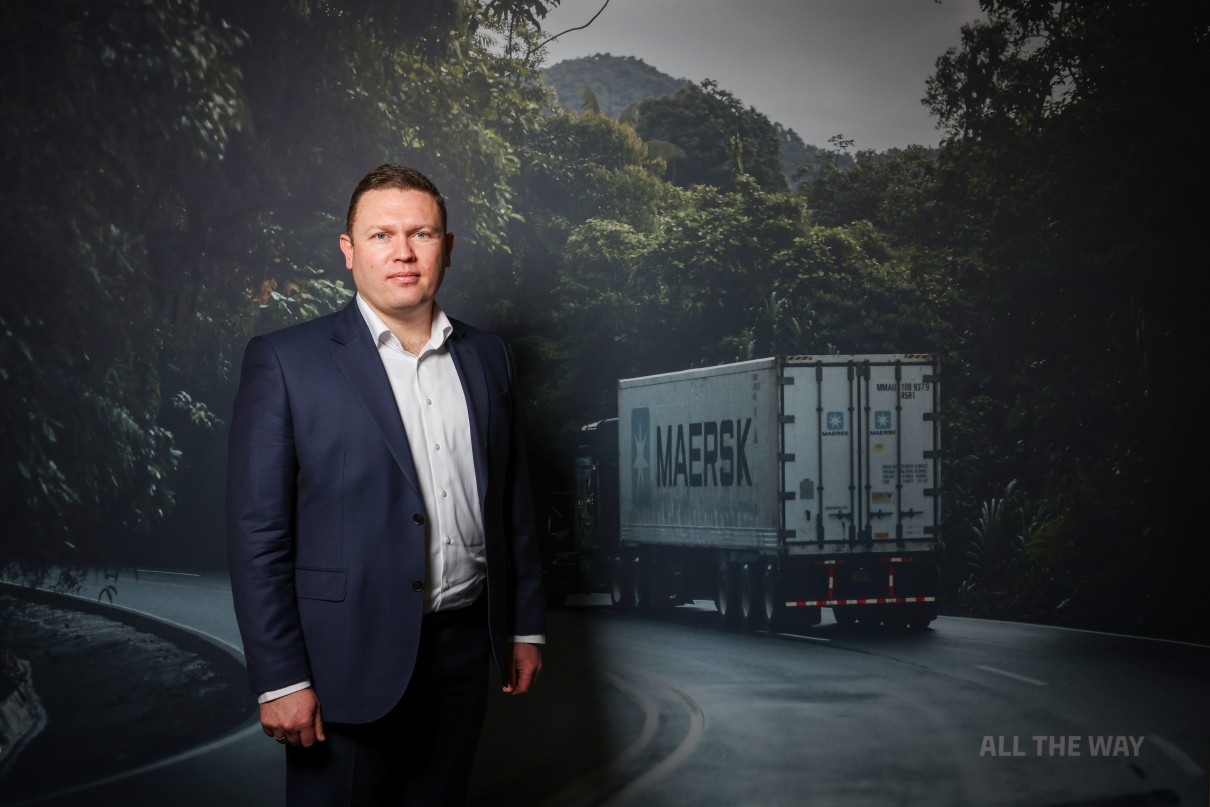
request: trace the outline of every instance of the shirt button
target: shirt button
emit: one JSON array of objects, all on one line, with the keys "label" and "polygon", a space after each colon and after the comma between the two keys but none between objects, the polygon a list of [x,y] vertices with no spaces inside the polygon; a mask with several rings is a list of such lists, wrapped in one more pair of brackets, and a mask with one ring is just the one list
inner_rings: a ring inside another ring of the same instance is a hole
[{"label": "shirt button", "polygon": [[425,400],[426,405],[431,405],[432,403],[431,399],[427,398]]},{"label": "shirt button", "polygon": [[440,449],[440,445],[438,444],[434,444],[434,451],[439,451]]},{"label": "shirt button", "polygon": [[445,544],[447,545],[451,545],[452,543],[452,539],[450,536],[446,536],[445,539]]},{"label": "shirt button", "polygon": [[425,523],[425,519],[423,515],[419,513],[415,513],[412,518],[413,522],[417,525],[422,525]]},{"label": "shirt button", "polygon": [[447,491],[443,490],[442,489],[441,494],[442,498],[447,498],[448,494]]},{"label": "shirt button", "polygon": [[417,580],[411,583],[411,588],[413,591],[418,593],[423,591],[424,587],[423,581]]}]

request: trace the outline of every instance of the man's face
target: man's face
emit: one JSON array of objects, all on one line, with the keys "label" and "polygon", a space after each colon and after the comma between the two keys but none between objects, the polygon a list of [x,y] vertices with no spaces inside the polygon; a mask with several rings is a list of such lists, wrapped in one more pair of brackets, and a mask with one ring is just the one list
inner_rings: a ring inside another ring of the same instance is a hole
[{"label": "man's face", "polygon": [[388,324],[427,313],[440,286],[453,248],[453,234],[443,233],[439,207],[431,195],[421,190],[380,189],[368,191],[361,196],[356,205],[351,233],[340,236],[341,248],[359,294]]}]

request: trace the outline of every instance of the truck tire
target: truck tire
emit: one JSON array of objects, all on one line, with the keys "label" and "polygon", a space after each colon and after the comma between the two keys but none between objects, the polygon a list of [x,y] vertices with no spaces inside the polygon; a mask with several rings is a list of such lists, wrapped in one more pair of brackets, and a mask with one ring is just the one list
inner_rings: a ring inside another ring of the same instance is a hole
[{"label": "truck tire", "polygon": [[731,563],[723,562],[719,565],[717,572],[715,604],[721,616],[724,627],[735,628],[740,621],[741,613],[738,581],[735,567]]},{"label": "truck tire", "polygon": [[833,606],[832,609],[834,618],[837,624],[842,627],[851,627],[857,624],[857,614],[854,606]]},{"label": "truck tire", "polygon": [[882,623],[887,629],[900,631],[906,629],[908,622],[908,616],[905,614],[900,605],[888,605],[884,607],[882,615]]},{"label": "truck tire", "polygon": [[763,576],[762,564],[757,563],[746,563],[741,569],[739,575],[741,623],[745,630],[756,631],[764,626],[764,597],[762,592]]},{"label": "truck tire", "polygon": [[936,609],[934,605],[930,604],[921,603],[915,605],[908,614],[907,625],[910,630],[918,631],[926,629],[936,616]]},{"label": "truck tire", "polygon": [[633,579],[633,568],[623,557],[616,557],[611,560],[610,591],[611,603],[616,611],[620,613],[630,613],[634,611],[636,606],[636,591]]},{"label": "truck tire", "polygon": [[630,579],[634,588],[633,597],[634,609],[643,613],[651,613],[655,607],[655,602],[649,566],[636,557],[630,565]]},{"label": "truck tire", "polygon": [[577,577],[580,592],[590,594],[603,590],[602,581],[598,580],[598,567],[591,557],[586,554],[579,558],[577,565]]},{"label": "truck tire", "polygon": [[762,596],[761,600],[763,607],[763,620],[765,625],[770,632],[775,632],[781,629],[784,618],[785,606],[781,591],[777,565],[769,562],[764,569],[761,590]]}]

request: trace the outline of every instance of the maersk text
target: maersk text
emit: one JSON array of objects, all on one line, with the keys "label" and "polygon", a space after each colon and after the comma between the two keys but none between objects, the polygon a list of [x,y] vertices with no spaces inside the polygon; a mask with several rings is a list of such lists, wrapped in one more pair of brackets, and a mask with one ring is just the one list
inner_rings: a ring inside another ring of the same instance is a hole
[{"label": "maersk text", "polygon": [[731,420],[698,422],[676,425],[674,441],[673,426],[656,427],[656,441],[657,465],[656,484],[660,487],[728,487],[752,484],[745,449],[751,427],[751,418]]}]

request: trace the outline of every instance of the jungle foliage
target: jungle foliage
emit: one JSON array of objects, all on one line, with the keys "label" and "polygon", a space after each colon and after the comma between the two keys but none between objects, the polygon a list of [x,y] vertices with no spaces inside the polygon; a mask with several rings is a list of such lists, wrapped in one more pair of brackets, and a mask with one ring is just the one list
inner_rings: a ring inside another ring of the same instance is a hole
[{"label": "jungle foliage", "polygon": [[[616,56],[598,53],[590,56],[564,60],[543,69],[544,82],[555,90],[557,101],[567,109],[582,110],[585,93],[590,94],[600,111],[611,117],[637,124],[641,104],[652,99],[672,97],[691,83],[684,79],[677,79],[632,56]],[[804,143],[796,131],[777,122],[772,122],[778,142],[778,159],[781,171],[787,182],[794,186],[796,173],[803,168],[812,168],[823,159],[834,160],[838,154]],[[670,142],[680,152],[686,151],[675,143],[681,137],[674,131]],[[841,153],[842,164],[852,163],[852,157]],[[727,132],[724,137],[728,144],[733,132]]]},{"label": "jungle foliage", "polygon": [[[534,455],[557,468],[578,424],[613,414],[615,379],[776,353],[934,352],[942,356],[946,500],[943,569],[951,609],[1204,638],[1187,607],[1206,551],[1184,515],[1201,479],[1178,463],[1201,409],[1193,398],[1198,224],[1205,219],[1206,150],[1197,142],[1210,27],[1206,5],[1131,0],[1110,4],[984,0],[989,21],[964,28],[961,46],[939,57],[925,100],[945,132],[941,147],[854,152],[851,141],[801,149],[778,126],[710,81],[644,103],[617,119],[584,104],[562,110],[541,80],[541,19],[555,0],[423,1],[360,0],[355,11],[327,0],[10,3],[0,15],[0,84],[5,294],[0,299],[0,495],[6,522],[0,561],[30,571],[126,561],[151,546],[218,545],[223,440],[243,344],[250,335],[337,308],[352,294],[335,246],[350,188],[366,170],[386,160],[415,164],[446,192],[459,245],[442,302],[459,316],[510,335],[523,377]],[[788,144],[811,158],[788,191],[782,162]]]}]

